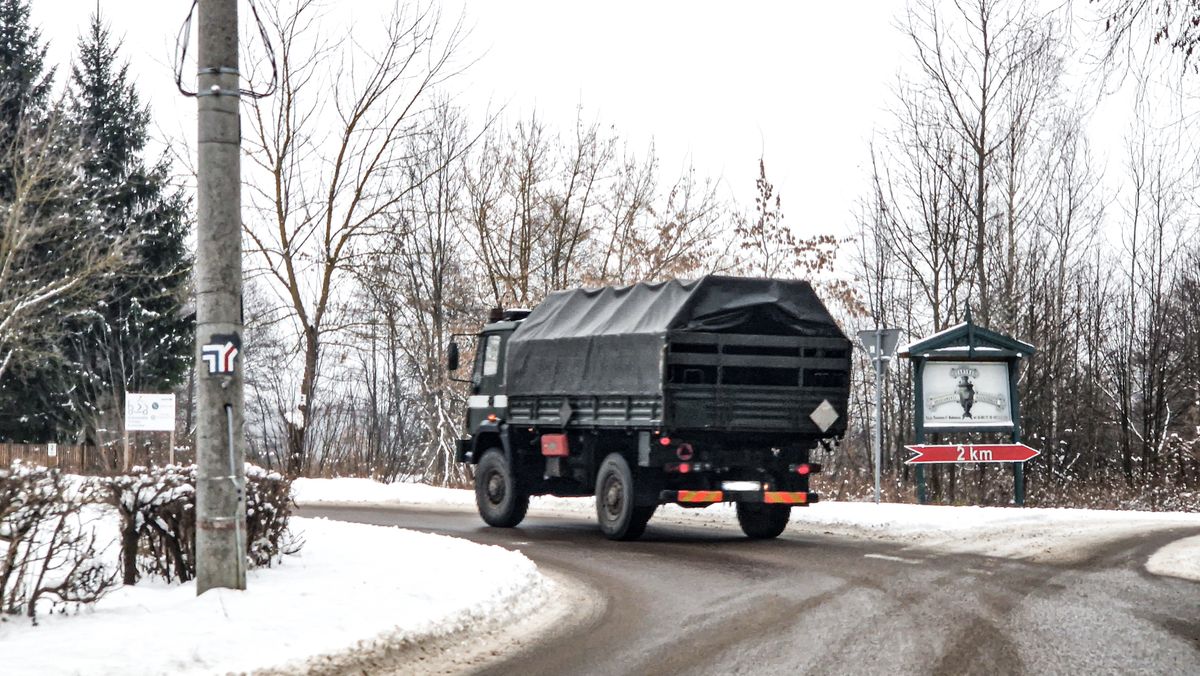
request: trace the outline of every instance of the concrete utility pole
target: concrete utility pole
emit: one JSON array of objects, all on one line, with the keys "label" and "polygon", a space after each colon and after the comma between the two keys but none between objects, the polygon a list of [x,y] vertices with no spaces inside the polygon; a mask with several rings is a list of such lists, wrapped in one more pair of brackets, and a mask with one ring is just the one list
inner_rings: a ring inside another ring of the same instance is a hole
[{"label": "concrete utility pole", "polygon": [[196,344],[198,402],[196,444],[198,470],[197,503],[197,595],[213,588],[246,589],[246,524],[244,483],[243,378],[240,358],[242,325],[241,217],[240,212],[240,145],[237,0],[199,0],[198,9],[198,238],[196,267],[197,317]]}]

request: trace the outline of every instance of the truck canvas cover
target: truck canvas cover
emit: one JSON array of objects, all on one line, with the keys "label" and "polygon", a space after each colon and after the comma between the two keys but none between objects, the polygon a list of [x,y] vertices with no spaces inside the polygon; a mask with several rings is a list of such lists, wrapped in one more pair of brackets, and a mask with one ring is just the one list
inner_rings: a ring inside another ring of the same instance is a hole
[{"label": "truck canvas cover", "polygon": [[584,387],[593,395],[661,395],[663,391],[663,358],[669,335],[680,333],[717,333],[834,338],[847,339],[807,281],[706,276],[695,280],[637,284],[625,287],[569,290],[552,293],[524,320],[508,342],[507,389],[513,395],[576,395]]}]

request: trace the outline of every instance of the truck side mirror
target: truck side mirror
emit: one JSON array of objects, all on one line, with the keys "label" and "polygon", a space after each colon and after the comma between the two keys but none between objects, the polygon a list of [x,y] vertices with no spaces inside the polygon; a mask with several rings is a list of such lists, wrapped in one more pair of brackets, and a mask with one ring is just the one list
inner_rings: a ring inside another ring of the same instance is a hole
[{"label": "truck side mirror", "polygon": [[459,367],[460,353],[458,344],[452,340],[449,344],[447,355],[447,362],[448,370],[452,372],[457,370]]}]

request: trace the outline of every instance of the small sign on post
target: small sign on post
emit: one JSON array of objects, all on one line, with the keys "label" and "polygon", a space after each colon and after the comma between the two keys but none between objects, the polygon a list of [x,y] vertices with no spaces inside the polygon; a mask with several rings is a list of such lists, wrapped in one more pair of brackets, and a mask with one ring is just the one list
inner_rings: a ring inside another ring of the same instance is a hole
[{"label": "small sign on post", "polygon": [[126,392],[124,438],[124,467],[127,472],[131,465],[130,442],[130,431],[161,431],[170,432],[169,462],[174,465],[175,409],[176,402],[174,393],[166,394],[140,393]]},{"label": "small sign on post", "polygon": [[57,457],[57,444],[53,442],[47,444],[47,453],[48,457],[53,458]]},{"label": "small sign on post", "polygon": [[860,342],[872,361],[877,361],[881,359],[886,362],[891,359],[896,350],[901,333],[901,329],[893,328],[882,328],[863,330],[857,333]]}]

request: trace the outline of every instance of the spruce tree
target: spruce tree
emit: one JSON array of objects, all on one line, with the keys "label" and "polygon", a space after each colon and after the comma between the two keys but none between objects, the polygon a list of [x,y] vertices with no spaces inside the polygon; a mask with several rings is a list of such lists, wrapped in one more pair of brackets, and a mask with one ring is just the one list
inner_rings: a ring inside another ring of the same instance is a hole
[{"label": "spruce tree", "polygon": [[[5,209],[14,208],[14,177],[20,170],[19,163],[23,161],[21,142],[22,130],[36,129],[44,126],[52,108],[50,101],[53,73],[45,64],[46,49],[39,32],[30,25],[30,0],[0,0],[0,205]],[[43,440],[49,433],[49,418],[32,403],[40,399],[36,391],[42,381],[40,372],[47,360],[39,354],[45,350],[53,350],[53,346],[39,344],[21,355],[21,359],[10,367],[4,380],[0,382],[0,440],[34,441]],[[54,254],[50,246],[38,254],[49,257]]]},{"label": "spruce tree", "polygon": [[[46,45],[41,43],[40,33],[29,24],[30,5],[28,0],[0,0],[0,149],[11,149],[21,125],[40,123],[48,112],[53,73],[45,70]],[[12,195],[11,169],[0,162],[0,197],[7,199]]]},{"label": "spruce tree", "polygon": [[74,418],[74,425],[94,443],[97,426],[116,430],[126,391],[168,391],[180,383],[189,362],[192,342],[191,322],[184,315],[191,261],[187,248],[188,203],[181,189],[172,186],[169,163],[163,159],[148,167],[144,159],[151,117],[129,77],[128,64],[119,61],[118,48],[98,13],[79,42],[79,53],[72,69],[67,114],[86,151],[82,171],[87,199],[99,217],[91,227],[100,227],[110,239],[134,236],[128,272],[115,278],[95,312],[67,338],[65,350],[75,369],[62,391],[69,399],[62,408]]}]

